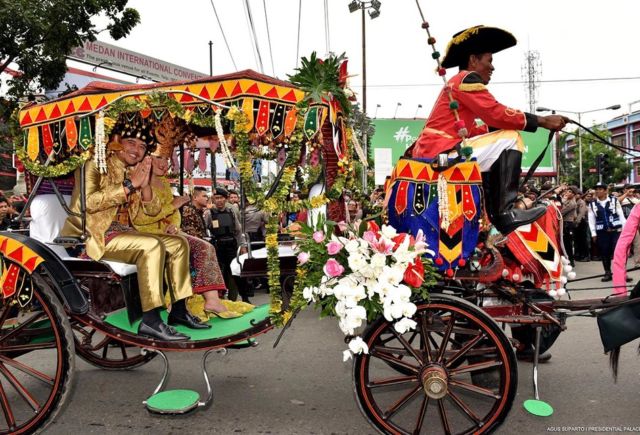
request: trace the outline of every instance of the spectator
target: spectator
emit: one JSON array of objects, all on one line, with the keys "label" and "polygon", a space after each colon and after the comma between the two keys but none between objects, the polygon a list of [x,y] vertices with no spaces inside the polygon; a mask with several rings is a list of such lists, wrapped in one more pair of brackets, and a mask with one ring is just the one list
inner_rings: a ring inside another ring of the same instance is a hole
[{"label": "spectator", "polygon": [[575,192],[579,191],[576,186],[572,186],[565,189],[562,194],[562,207],[561,211],[563,219],[563,239],[565,251],[571,266],[575,266],[574,251],[574,242],[577,218],[577,203],[575,199]]},{"label": "spectator", "polygon": [[229,195],[227,202],[238,207],[239,207],[240,202],[240,198],[238,193],[234,190],[230,190],[228,191]]},{"label": "spectator", "polygon": [[529,188],[525,196],[527,198],[531,201],[534,202],[537,200],[540,192],[535,186],[533,186]]},{"label": "spectator", "polygon": [[[591,232],[589,227],[588,245],[589,244],[590,253],[591,257],[591,261],[600,261],[597,245],[598,244],[594,243],[591,237]],[[594,202],[596,197],[594,189],[589,189],[585,197],[585,201],[589,209],[590,204]],[[588,219],[588,213],[587,215],[587,221]]]},{"label": "spectator", "polygon": [[[640,199],[637,198],[636,191],[631,185],[628,184],[624,186],[622,195],[618,197],[625,217],[626,219],[630,215],[631,211],[636,204],[640,202]],[[640,266],[640,235],[637,231],[632,243],[633,257],[634,266]]]},{"label": "spectator", "polygon": [[[245,207],[244,216],[245,220],[244,225],[245,232],[249,238],[249,242],[264,242],[265,238],[265,227],[267,223],[267,216],[265,212],[259,209],[254,204],[250,204]],[[254,296],[254,290],[257,289],[268,286],[267,279],[257,278],[255,279],[247,279],[245,293],[247,298]],[[265,247],[261,244],[252,245],[252,249],[259,249]],[[247,199],[245,197],[245,203],[247,203]]]},{"label": "spectator", "polygon": [[588,207],[583,195],[579,194],[579,189],[576,197],[577,212],[576,221],[576,227],[574,235],[574,245],[575,251],[574,256],[576,261],[590,261],[590,257],[589,242],[590,234],[587,216],[588,211]]},{"label": "spectator", "polygon": [[607,282],[612,280],[611,267],[611,262],[616,243],[619,237],[621,229],[625,225],[626,220],[619,200],[609,194],[607,185],[600,182],[595,185],[596,197],[589,207],[588,217],[590,230],[593,242],[597,245],[598,249],[605,273],[601,281]]},{"label": "spectator", "polygon": [[351,223],[357,222],[355,221],[362,219],[362,211],[359,206],[358,202],[352,199],[347,204],[348,221]]},{"label": "spectator", "polygon": [[265,212],[259,209],[253,204],[248,204],[245,209],[245,230],[251,242],[260,241],[264,241],[265,230],[265,226],[267,222],[267,216]]},{"label": "spectator", "polygon": [[207,207],[208,199],[207,190],[203,187],[196,186],[193,190],[190,202],[188,196],[180,197],[173,201],[179,200],[179,207],[182,206],[182,215],[181,228],[186,234],[203,239],[208,238],[207,229],[204,218],[204,212]]},{"label": "spectator", "polygon": [[372,219],[380,226],[382,226],[382,220],[380,214],[384,205],[384,190],[382,187],[378,187],[372,192],[369,198],[369,204],[362,208],[362,218],[369,220],[374,216],[378,216]]},{"label": "spectator", "polygon": [[[298,212],[288,212],[290,213],[285,213],[282,217],[281,227],[286,228],[292,223],[298,221]],[[300,200],[300,192],[296,190],[291,192],[289,198],[290,202],[296,202]]]},{"label": "spectator", "polygon": [[[211,234],[212,242],[216,248],[217,257],[225,279],[229,293],[229,299],[235,301],[238,296],[238,287],[230,268],[231,263],[236,257],[238,250],[238,246],[244,244],[244,235],[242,234],[241,225],[234,212],[231,206],[226,203],[229,195],[225,188],[217,187],[213,196],[214,206],[205,217],[206,224]],[[249,302],[247,293],[242,290],[241,295],[243,302]],[[244,246],[241,250],[242,253],[247,252]]]},{"label": "spectator", "polygon": [[10,212],[10,206],[8,200],[4,197],[0,197],[0,230],[4,230],[13,229],[15,225],[12,221],[12,216]]}]

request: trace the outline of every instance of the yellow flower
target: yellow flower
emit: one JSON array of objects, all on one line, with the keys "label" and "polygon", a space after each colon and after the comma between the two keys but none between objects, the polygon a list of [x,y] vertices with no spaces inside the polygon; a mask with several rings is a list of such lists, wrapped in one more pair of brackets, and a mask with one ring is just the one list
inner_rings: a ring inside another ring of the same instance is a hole
[{"label": "yellow flower", "polygon": [[328,200],[324,194],[317,196],[310,199],[310,202],[311,208],[316,208],[320,207],[328,202]]},{"label": "yellow flower", "polygon": [[186,110],[182,116],[182,119],[186,121],[188,124],[192,118],[194,114],[193,111],[187,110]]},{"label": "yellow flower", "polygon": [[266,238],[266,246],[269,247],[277,247],[278,242],[277,237],[277,235],[267,235]]},{"label": "yellow flower", "polygon": [[274,212],[278,211],[278,204],[276,200],[272,197],[264,202],[264,209],[270,212]]},{"label": "yellow flower", "polygon": [[109,131],[113,128],[116,123],[116,119],[109,117],[104,117],[104,124],[105,128],[109,130]]},{"label": "yellow flower", "polygon": [[227,113],[226,118],[230,120],[234,120],[234,122],[236,118],[240,112],[237,106],[231,106]]},{"label": "yellow flower", "polygon": [[292,316],[292,312],[290,311],[285,311],[283,314],[283,323],[286,324]]}]

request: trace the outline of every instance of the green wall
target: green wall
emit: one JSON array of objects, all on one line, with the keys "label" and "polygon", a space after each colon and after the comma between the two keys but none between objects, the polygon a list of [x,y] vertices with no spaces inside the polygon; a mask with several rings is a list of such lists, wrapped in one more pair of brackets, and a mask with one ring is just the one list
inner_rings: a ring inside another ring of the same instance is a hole
[{"label": "green wall", "polygon": [[[376,174],[376,184],[382,184],[385,176],[390,174],[391,169],[409,146],[414,142],[419,135],[425,123],[425,119],[374,119],[375,133],[371,141],[371,153],[374,158],[374,167]],[[539,129],[534,133],[522,132],[525,145],[525,153],[523,159],[523,170],[525,172],[545,147],[549,132],[545,129]],[[536,172],[540,175],[548,175],[554,171],[552,145],[547,150]]]}]

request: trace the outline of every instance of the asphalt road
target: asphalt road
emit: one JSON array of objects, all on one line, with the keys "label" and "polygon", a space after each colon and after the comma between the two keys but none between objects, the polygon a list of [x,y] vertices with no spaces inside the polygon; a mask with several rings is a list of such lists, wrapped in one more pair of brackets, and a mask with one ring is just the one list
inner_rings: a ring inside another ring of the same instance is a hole
[{"label": "asphalt road", "polygon": [[[209,433],[232,434],[366,434],[375,432],[361,415],[352,393],[351,364],[342,362],[343,339],[334,319],[319,319],[316,311],[310,309],[301,314],[275,350],[271,347],[278,333],[272,332],[259,338],[258,348],[230,351],[227,356],[211,355],[209,365],[216,399],[212,407],[183,418],[169,418],[150,415],[141,403],[153,390],[161,375],[161,362],[157,358],[145,366],[127,372],[111,372],[95,369],[78,358],[75,390],[65,410],[46,432],[53,434],[192,434]],[[533,397],[531,382],[531,364],[520,362],[518,394],[508,417],[496,434],[536,434],[550,432],[605,432],[640,431],[640,359],[637,355],[637,341],[622,349],[618,383],[614,384],[608,368],[608,357],[603,354],[595,319],[589,318],[570,318],[568,331],[563,332],[552,349],[553,359],[539,368],[541,398],[555,407],[554,415],[546,418],[532,416],[522,408],[523,401]],[[200,353],[170,354],[172,373],[169,387],[205,390],[199,370]],[[601,263],[578,263],[578,277],[601,272]],[[575,299],[608,294],[606,290],[574,292]],[[580,287],[602,286],[598,279],[580,283]],[[261,295],[256,302],[266,301],[266,295]],[[639,280],[640,272],[631,275]]]}]

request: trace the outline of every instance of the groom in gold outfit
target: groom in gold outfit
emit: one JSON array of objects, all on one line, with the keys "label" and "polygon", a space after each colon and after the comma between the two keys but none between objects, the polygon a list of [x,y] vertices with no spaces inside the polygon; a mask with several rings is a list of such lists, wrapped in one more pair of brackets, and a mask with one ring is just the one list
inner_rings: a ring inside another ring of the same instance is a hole
[{"label": "groom in gold outfit", "polygon": [[[92,159],[85,164],[86,206],[86,226],[89,237],[86,242],[86,254],[94,260],[108,260],[135,264],[137,268],[139,289],[143,313],[138,334],[166,341],[177,341],[190,339],[187,335],[180,333],[170,325],[179,324],[194,329],[210,328],[210,325],[202,323],[187,311],[185,301],[192,293],[189,264],[189,247],[186,239],[178,235],[138,233],[130,223],[140,210],[140,204],[146,214],[154,215],[160,211],[161,206],[158,199],[154,197],[150,185],[151,159],[144,156],[156,146],[154,125],[137,115],[134,119],[122,119],[114,128],[106,159],[106,172],[101,171]],[[80,217],[70,215],[61,232],[61,236],[80,236],[82,232]],[[163,295],[165,268],[168,286],[173,301],[167,324],[161,320],[160,311],[164,305]],[[73,212],[80,213],[80,168],[75,173],[76,181],[70,207]],[[139,195],[142,201],[133,201],[134,197]]]}]

